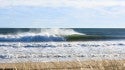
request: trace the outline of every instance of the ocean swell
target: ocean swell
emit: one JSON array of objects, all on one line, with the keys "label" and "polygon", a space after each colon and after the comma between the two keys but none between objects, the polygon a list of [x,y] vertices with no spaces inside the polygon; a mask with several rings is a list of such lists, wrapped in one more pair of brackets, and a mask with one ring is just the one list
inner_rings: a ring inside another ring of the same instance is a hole
[{"label": "ocean swell", "polygon": [[50,41],[62,41],[66,40],[62,37],[60,37],[48,36],[50,37],[37,35],[35,36],[25,36],[17,38],[3,38],[5,37],[0,38],[0,42],[40,42],[47,41],[45,42]]},{"label": "ocean swell", "polygon": [[83,35],[83,34],[76,32],[72,29],[42,29],[38,31],[41,31],[36,33],[35,30],[33,33],[32,31],[21,33],[23,32],[19,32],[16,34],[7,34],[5,35],[1,34],[0,37],[0,42],[41,42],[56,41],[65,41],[65,39],[66,41],[65,36],[72,35],[76,34]]}]

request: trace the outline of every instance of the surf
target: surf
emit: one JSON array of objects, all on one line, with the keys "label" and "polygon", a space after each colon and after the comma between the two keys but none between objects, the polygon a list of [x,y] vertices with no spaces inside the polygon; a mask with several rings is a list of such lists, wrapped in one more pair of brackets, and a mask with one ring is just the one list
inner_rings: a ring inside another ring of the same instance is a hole
[{"label": "surf", "polygon": [[[10,29],[5,30],[4,31],[3,29],[4,33],[0,33],[0,42],[60,42],[64,41],[62,42],[67,41],[89,41],[104,40],[108,40],[121,39],[125,39],[125,36],[121,35],[123,36],[114,35],[114,32],[112,36],[112,34],[106,34],[110,32],[108,32],[104,34],[105,33],[101,31],[101,33],[97,31],[98,32],[94,32],[95,33],[97,34],[92,34],[91,29],[90,32],[87,33],[86,31],[81,29],[81,30],[85,32],[80,32],[79,30],[70,28],[71,29],[67,28],[68,29],[60,28],[43,28],[45,29],[35,28],[36,29],[30,28],[32,29],[11,29],[9,30],[11,31],[7,31]],[[117,33],[116,31],[115,35]]]},{"label": "surf", "polygon": [[39,29],[41,30],[37,29],[39,30],[34,30],[32,29],[27,32],[17,31],[17,33],[11,34],[4,34],[6,35],[1,34],[0,37],[0,42],[42,42],[55,41],[55,42],[58,41],[66,41],[66,38],[64,37],[71,35],[76,35],[74,34],[81,35],[85,35],[81,33],[79,33],[77,32],[72,29],[63,29],[59,28],[61,29],[57,28],[55,29],[51,29],[47,28],[49,29]]}]

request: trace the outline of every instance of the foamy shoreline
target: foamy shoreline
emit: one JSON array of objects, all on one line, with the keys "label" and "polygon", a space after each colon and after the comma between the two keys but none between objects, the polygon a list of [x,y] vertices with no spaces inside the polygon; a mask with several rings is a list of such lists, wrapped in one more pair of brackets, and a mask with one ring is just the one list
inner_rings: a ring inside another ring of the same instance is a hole
[{"label": "foamy shoreline", "polygon": [[32,42],[28,43],[14,42],[1,42],[0,45],[1,45],[0,50],[0,63],[2,63],[23,62],[29,61],[36,62],[41,62],[58,61],[67,61],[79,59],[80,60],[85,60],[92,59],[96,60],[105,59],[110,59],[123,60],[125,56],[125,40],[119,40],[115,41],[92,41],[70,42]]}]

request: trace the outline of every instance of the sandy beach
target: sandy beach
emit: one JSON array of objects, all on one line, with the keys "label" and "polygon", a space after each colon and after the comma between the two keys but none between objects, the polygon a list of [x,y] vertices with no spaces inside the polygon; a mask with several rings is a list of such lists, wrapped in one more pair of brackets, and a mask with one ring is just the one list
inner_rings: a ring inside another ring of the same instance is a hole
[{"label": "sandy beach", "polygon": [[69,61],[65,62],[67,61],[55,62],[33,62],[17,63],[0,63],[0,70],[125,70],[125,60],[103,60],[99,61],[91,60],[89,61]]}]

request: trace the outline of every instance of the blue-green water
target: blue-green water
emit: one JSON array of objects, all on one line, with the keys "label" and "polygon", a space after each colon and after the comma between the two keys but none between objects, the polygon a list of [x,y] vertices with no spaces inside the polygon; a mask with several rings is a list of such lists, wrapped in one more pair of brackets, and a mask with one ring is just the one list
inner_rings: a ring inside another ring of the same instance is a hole
[{"label": "blue-green water", "polygon": [[125,29],[107,28],[61,28],[55,29],[51,28],[53,29],[47,28],[49,29],[41,28],[1,28],[0,31],[0,42],[42,42],[57,41],[77,41],[81,40],[79,41],[94,40],[107,40],[111,39],[109,40],[114,39],[125,39]]}]

